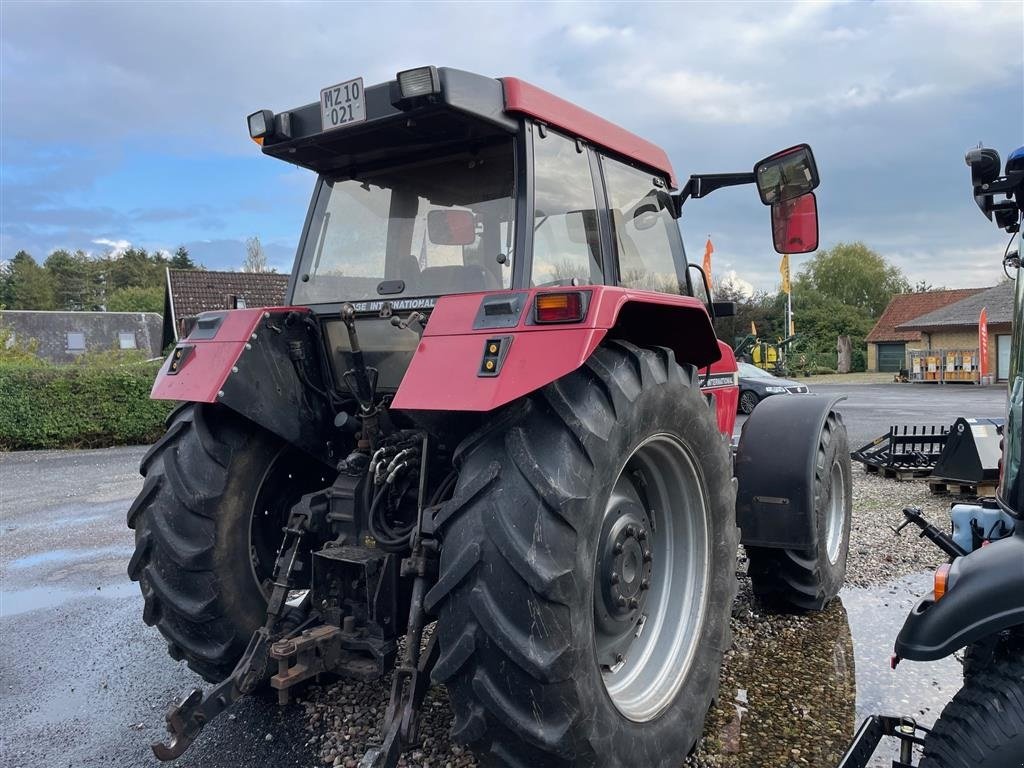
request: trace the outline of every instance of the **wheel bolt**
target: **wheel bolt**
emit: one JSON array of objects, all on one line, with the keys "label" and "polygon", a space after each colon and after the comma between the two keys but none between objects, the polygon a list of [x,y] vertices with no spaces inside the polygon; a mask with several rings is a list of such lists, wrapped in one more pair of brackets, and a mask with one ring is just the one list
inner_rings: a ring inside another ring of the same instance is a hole
[{"label": "wheel bolt", "polygon": [[637,534],[637,538],[641,541],[645,541],[647,538],[647,533],[645,529],[641,528]]},{"label": "wheel bolt", "polygon": [[639,607],[639,600],[635,597],[629,599],[629,606],[631,609],[635,609]]},{"label": "wheel bolt", "polygon": [[640,584],[640,589],[644,591],[648,590],[650,587],[650,583],[649,579],[643,579]]},{"label": "wheel bolt", "polygon": [[632,524],[626,527],[626,532],[628,536],[634,538],[637,536],[638,530],[636,526]]},{"label": "wheel bolt", "polygon": [[621,554],[624,550],[622,542],[616,542],[613,549],[614,554]]},{"label": "wheel bolt", "polygon": [[627,600],[625,596],[620,595],[617,599],[617,604],[621,607],[625,607],[627,603]]},{"label": "wheel bolt", "polygon": [[622,663],[624,660],[624,655],[621,653],[617,653],[615,659],[616,659],[616,663]]},{"label": "wheel bolt", "polygon": [[652,554],[650,550],[644,550],[643,555],[643,562],[648,563],[652,562],[653,558]]},{"label": "wheel bolt", "polygon": [[617,572],[613,571],[610,576],[610,583],[615,585],[620,583],[620,577]]}]

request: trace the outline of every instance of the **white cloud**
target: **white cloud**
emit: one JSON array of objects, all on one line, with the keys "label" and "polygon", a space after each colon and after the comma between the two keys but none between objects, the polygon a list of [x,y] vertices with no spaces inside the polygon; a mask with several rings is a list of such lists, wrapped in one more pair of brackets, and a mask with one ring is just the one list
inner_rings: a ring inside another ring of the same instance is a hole
[{"label": "white cloud", "polygon": [[729,270],[720,282],[722,288],[734,294],[739,294],[747,298],[753,295],[755,291],[754,285],[739,276],[736,270]]},{"label": "white cloud", "polygon": [[131,242],[125,239],[113,240],[105,238],[92,239],[92,243],[96,245],[102,246],[108,249],[110,254],[115,257],[119,257],[132,246]]}]

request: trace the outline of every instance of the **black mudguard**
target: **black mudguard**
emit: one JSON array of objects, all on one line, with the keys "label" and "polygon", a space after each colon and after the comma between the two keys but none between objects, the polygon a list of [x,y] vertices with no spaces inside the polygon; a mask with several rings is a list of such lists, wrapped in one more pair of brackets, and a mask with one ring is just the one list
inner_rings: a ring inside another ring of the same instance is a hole
[{"label": "black mudguard", "polygon": [[931,661],[947,656],[971,643],[1008,628],[1024,624],[1024,532],[1019,526],[1017,534],[990,544],[954,561],[950,572],[947,593],[937,602],[930,597],[919,601],[907,618],[896,640],[895,651],[898,657],[918,661]]},{"label": "black mudguard", "polygon": [[736,511],[742,544],[762,547],[807,550],[818,540],[814,493],[816,457],[821,431],[829,414],[841,399],[807,394],[770,397],[759,403],[743,426],[735,460],[735,476],[738,482]]}]

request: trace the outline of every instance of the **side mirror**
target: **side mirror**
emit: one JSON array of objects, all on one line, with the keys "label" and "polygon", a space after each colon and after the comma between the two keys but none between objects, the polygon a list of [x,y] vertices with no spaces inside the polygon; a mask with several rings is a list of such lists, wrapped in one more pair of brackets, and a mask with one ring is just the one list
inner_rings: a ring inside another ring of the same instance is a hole
[{"label": "side mirror", "polygon": [[429,211],[427,217],[427,227],[429,240],[436,245],[459,245],[464,246],[473,244],[476,239],[475,217],[471,211],[465,210],[450,210],[438,209]]},{"label": "side mirror", "polygon": [[813,153],[809,145],[801,144],[785,150],[755,163],[754,170],[755,179],[762,204],[771,205],[797,198],[811,192],[819,185],[820,181]]},{"label": "side mirror", "polygon": [[798,254],[814,251],[818,245],[818,220],[815,194],[811,192],[790,200],[776,203],[771,206],[771,215],[773,239],[775,250],[781,254]]},{"label": "side mirror", "polygon": [[994,181],[999,177],[1001,168],[1001,160],[998,151],[989,148],[979,147],[968,151],[965,156],[965,162],[971,170],[972,182],[975,192],[974,199],[979,208],[988,219],[992,220],[993,216],[992,205],[994,201],[994,194],[979,193],[979,188]]}]

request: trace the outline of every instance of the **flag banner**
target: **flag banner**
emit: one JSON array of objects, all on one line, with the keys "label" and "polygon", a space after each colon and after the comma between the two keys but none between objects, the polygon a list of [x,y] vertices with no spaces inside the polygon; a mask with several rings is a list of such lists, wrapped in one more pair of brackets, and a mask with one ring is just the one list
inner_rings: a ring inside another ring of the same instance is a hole
[{"label": "flag banner", "polygon": [[788,294],[792,291],[791,290],[789,256],[788,254],[782,256],[779,268],[782,282],[782,291]]},{"label": "flag banner", "polygon": [[979,342],[979,374],[982,379],[988,374],[988,339],[987,316],[987,308],[982,308],[979,318],[978,334]]},{"label": "flag banner", "polygon": [[757,330],[754,321],[751,321],[751,334],[755,336],[756,338],[757,334]]},{"label": "flag banner", "polygon": [[709,234],[705,247],[702,268],[707,276],[709,283],[711,282],[712,278],[711,257],[714,251],[714,247]]}]

